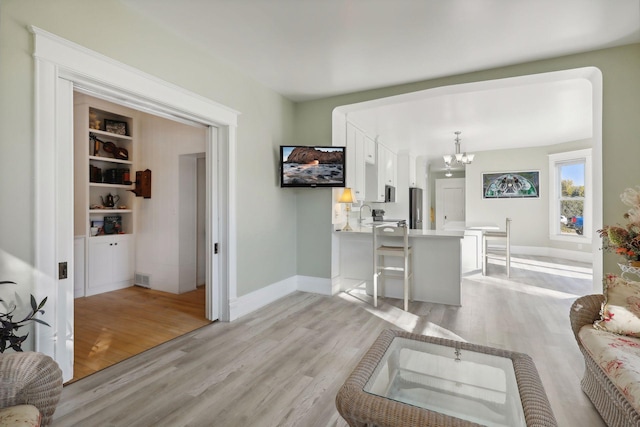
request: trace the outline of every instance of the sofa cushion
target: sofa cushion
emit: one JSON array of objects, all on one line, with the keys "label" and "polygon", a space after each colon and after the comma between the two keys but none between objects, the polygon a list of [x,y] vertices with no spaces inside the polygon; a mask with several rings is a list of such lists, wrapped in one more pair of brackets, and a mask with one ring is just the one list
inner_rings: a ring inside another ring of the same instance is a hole
[{"label": "sofa cushion", "polygon": [[0,426],[11,427],[35,427],[40,426],[41,420],[41,415],[39,411],[35,406],[29,405],[16,405],[0,409]]},{"label": "sofa cushion", "polygon": [[600,313],[602,318],[593,324],[598,329],[603,330],[633,337],[640,337],[640,282],[632,281],[610,274],[605,276],[603,285],[605,298],[605,302]]},{"label": "sofa cushion", "polygon": [[580,328],[579,335],[580,341],[591,357],[601,368],[612,382],[627,399],[636,410],[640,412],[640,339],[626,336],[622,336],[596,329],[591,325],[587,325]]}]

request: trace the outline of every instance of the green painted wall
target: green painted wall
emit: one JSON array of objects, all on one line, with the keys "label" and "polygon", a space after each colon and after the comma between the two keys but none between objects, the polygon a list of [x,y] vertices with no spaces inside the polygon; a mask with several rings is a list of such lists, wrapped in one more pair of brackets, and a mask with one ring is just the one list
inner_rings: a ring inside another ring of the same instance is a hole
[{"label": "green painted wall", "polygon": [[[277,174],[277,147],[281,144],[331,144],[331,111],[337,106],[441,86],[589,66],[599,67],[604,77],[603,159],[604,163],[604,221],[611,224],[620,221],[625,210],[618,196],[626,186],[639,184],[640,132],[640,44],[608,49],[410,84],[379,89],[295,104],[247,77],[228,64],[214,58],[143,17],[116,0],[104,0],[98,4],[81,0],[3,0],[0,4],[0,213],[0,280],[12,279],[21,282],[13,297],[24,300],[30,290],[34,249],[33,242],[34,173],[33,128],[33,40],[27,26],[36,26],[239,111],[238,144],[238,295],[243,295],[296,274],[329,278],[331,273],[331,190],[286,190],[279,189]],[[615,268],[614,257],[606,257],[605,271]]]},{"label": "green painted wall", "polygon": [[243,295],[296,274],[296,194],[279,189],[277,172],[279,144],[293,144],[294,103],[258,83],[227,64],[214,58],[143,17],[117,0],[90,1],[80,0],[1,0],[0,5],[0,219],[0,280],[14,280],[20,282],[19,287],[4,287],[0,292],[9,292],[8,300],[24,300],[31,291],[34,235],[33,216],[35,199],[33,178],[35,171],[33,143],[34,105],[34,81],[33,36],[28,30],[28,25],[33,25],[193,92],[239,111],[237,138],[238,174],[237,178],[238,296]]},{"label": "green painted wall", "polygon": [[[603,99],[603,216],[605,224],[620,222],[625,209],[618,196],[626,187],[640,184],[640,170],[637,166],[640,154],[640,43],[616,48],[606,49],[478,72],[361,92],[296,104],[295,139],[315,141],[331,141],[331,114],[334,107],[443,86],[591,66],[597,67],[602,71],[604,92]],[[329,230],[331,221],[330,199],[319,198],[304,198],[305,210],[317,212],[317,227],[304,230],[298,237],[298,272],[303,275],[313,272],[317,275],[320,268],[322,277],[330,277],[330,260],[323,261],[322,255],[329,257],[331,241]],[[615,256],[605,255],[604,271],[619,271]]]}]

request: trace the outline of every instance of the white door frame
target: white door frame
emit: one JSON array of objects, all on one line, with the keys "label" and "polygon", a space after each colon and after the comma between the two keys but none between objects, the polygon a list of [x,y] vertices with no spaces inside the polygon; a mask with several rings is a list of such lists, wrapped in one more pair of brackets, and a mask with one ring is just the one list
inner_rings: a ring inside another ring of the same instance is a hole
[{"label": "white door frame", "polygon": [[[207,252],[207,293],[206,318],[228,321],[230,317],[229,300],[236,297],[236,168],[235,164],[237,116],[238,112],[40,29],[32,26],[29,30],[34,34],[35,82],[35,164],[34,295],[38,300],[49,297],[44,319],[51,327],[35,325],[35,349],[54,358],[62,369],[64,382],[73,378],[73,119],[73,88],[78,87],[135,109],[209,125],[207,148]],[[59,262],[67,262],[68,279],[58,279],[58,266]],[[218,243],[219,253],[214,255],[214,243]]]}]

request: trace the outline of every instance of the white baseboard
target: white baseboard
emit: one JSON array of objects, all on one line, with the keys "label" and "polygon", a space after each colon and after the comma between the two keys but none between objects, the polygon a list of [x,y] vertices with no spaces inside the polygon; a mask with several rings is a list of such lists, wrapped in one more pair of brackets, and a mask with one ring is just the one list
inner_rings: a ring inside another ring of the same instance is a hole
[{"label": "white baseboard", "polygon": [[336,290],[331,279],[296,275],[272,284],[245,295],[241,296],[230,301],[230,321],[235,320],[282,298],[296,291],[300,291],[325,295],[332,295],[338,292],[339,288]]},{"label": "white baseboard", "polygon": [[519,254],[523,255],[546,256],[581,262],[593,262],[593,253],[562,249],[546,247],[513,246],[511,248],[512,254],[517,255]]},{"label": "white baseboard", "polygon": [[232,321],[246,315],[287,295],[297,290],[297,284],[296,275],[288,278],[234,299],[230,300],[230,321]]},{"label": "white baseboard", "polygon": [[334,294],[333,290],[332,279],[314,277],[310,276],[299,276],[294,276],[296,280],[297,284],[297,290],[305,292],[313,293],[330,296]]},{"label": "white baseboard", "polygon": [[[552,257],[581,262],[593,262],[593,254],[590,252],[586,252],[562,249],[546,247],[515,246],[514,246],[512,244],[511,249],[512,255],[524,255],[543,256]],[[489,248],[494,250],[499,249],[504,250],[504,245],[489,245]]]},{"label": "white baseboard", "polygon": [[133,286],[133,279],[128,281],[118,282],[95,288],[87,287],[86,291],[84,296],[91,296],[112,291],[128,288]]}]

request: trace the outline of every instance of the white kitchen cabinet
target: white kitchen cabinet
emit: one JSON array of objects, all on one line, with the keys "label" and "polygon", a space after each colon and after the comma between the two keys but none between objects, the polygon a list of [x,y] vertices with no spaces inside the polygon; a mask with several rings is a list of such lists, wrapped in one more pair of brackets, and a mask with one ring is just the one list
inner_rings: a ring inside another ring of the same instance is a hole
[{"label": "white kitchen cabinet", "polygon": [[397,168],[397,155],[393,152],[387,147],[382,144],[378,144],[378,153],[382,161],[380,166],[379,171],[383,177],[383,181],[384,185],[396,186],[397,182],[396,174]]},{"label": "white kitchen cabinet", "polygon": [[89,259],[88,266],[89,272],[88,277],[87,296],[124,288],[132,286],[134,275],[134,255],[133,240],[131,235],[122,234],[124,235],[103,236],[95,237],[89,239]]},{"label": "white kitchen cabinet", "polygon": [[367,167],[366,185],[367,197],[366,201],[377,202],[385,202],[385,185],[397,186],[397,155],[384,145],[379,143],[376,146],[377,153],[375,166],[369,165]]},{"label": "white kitchen cabinet", "polygon": [[390,151],[389,153],[391,160],[387,165],[387,182],[392,186],[397,187],[397,154]]},{"label": "white kitchen cabinet", "polygon": [[376,142],[371,138],[365,135],[365,146],[364,159],[367,164],[375,165],[376,161]]},{"label": "white kitchen cabinet", "polygon": [[376,196],[374,201],[381,202],[385,201],[386,170],[387,158],[387,154],[388,150],[382,144],[377,144],[377,161],[376,168],[377,174],[375,182],[376,182]]},{"label": "white kitchen cabinet", "polygon": [[409,187],[414,187],[412,188],[418,187],[416,171],[417,161],[416,157],[410,154],[409,159]]},{"label": "white kitchen cabinet", "polygon": [[347,186],[351,188],[354,195],[357,200],[365,200],[365,190],[366,186],[365,177],[365,133],[351,124],[347,123]]}]

